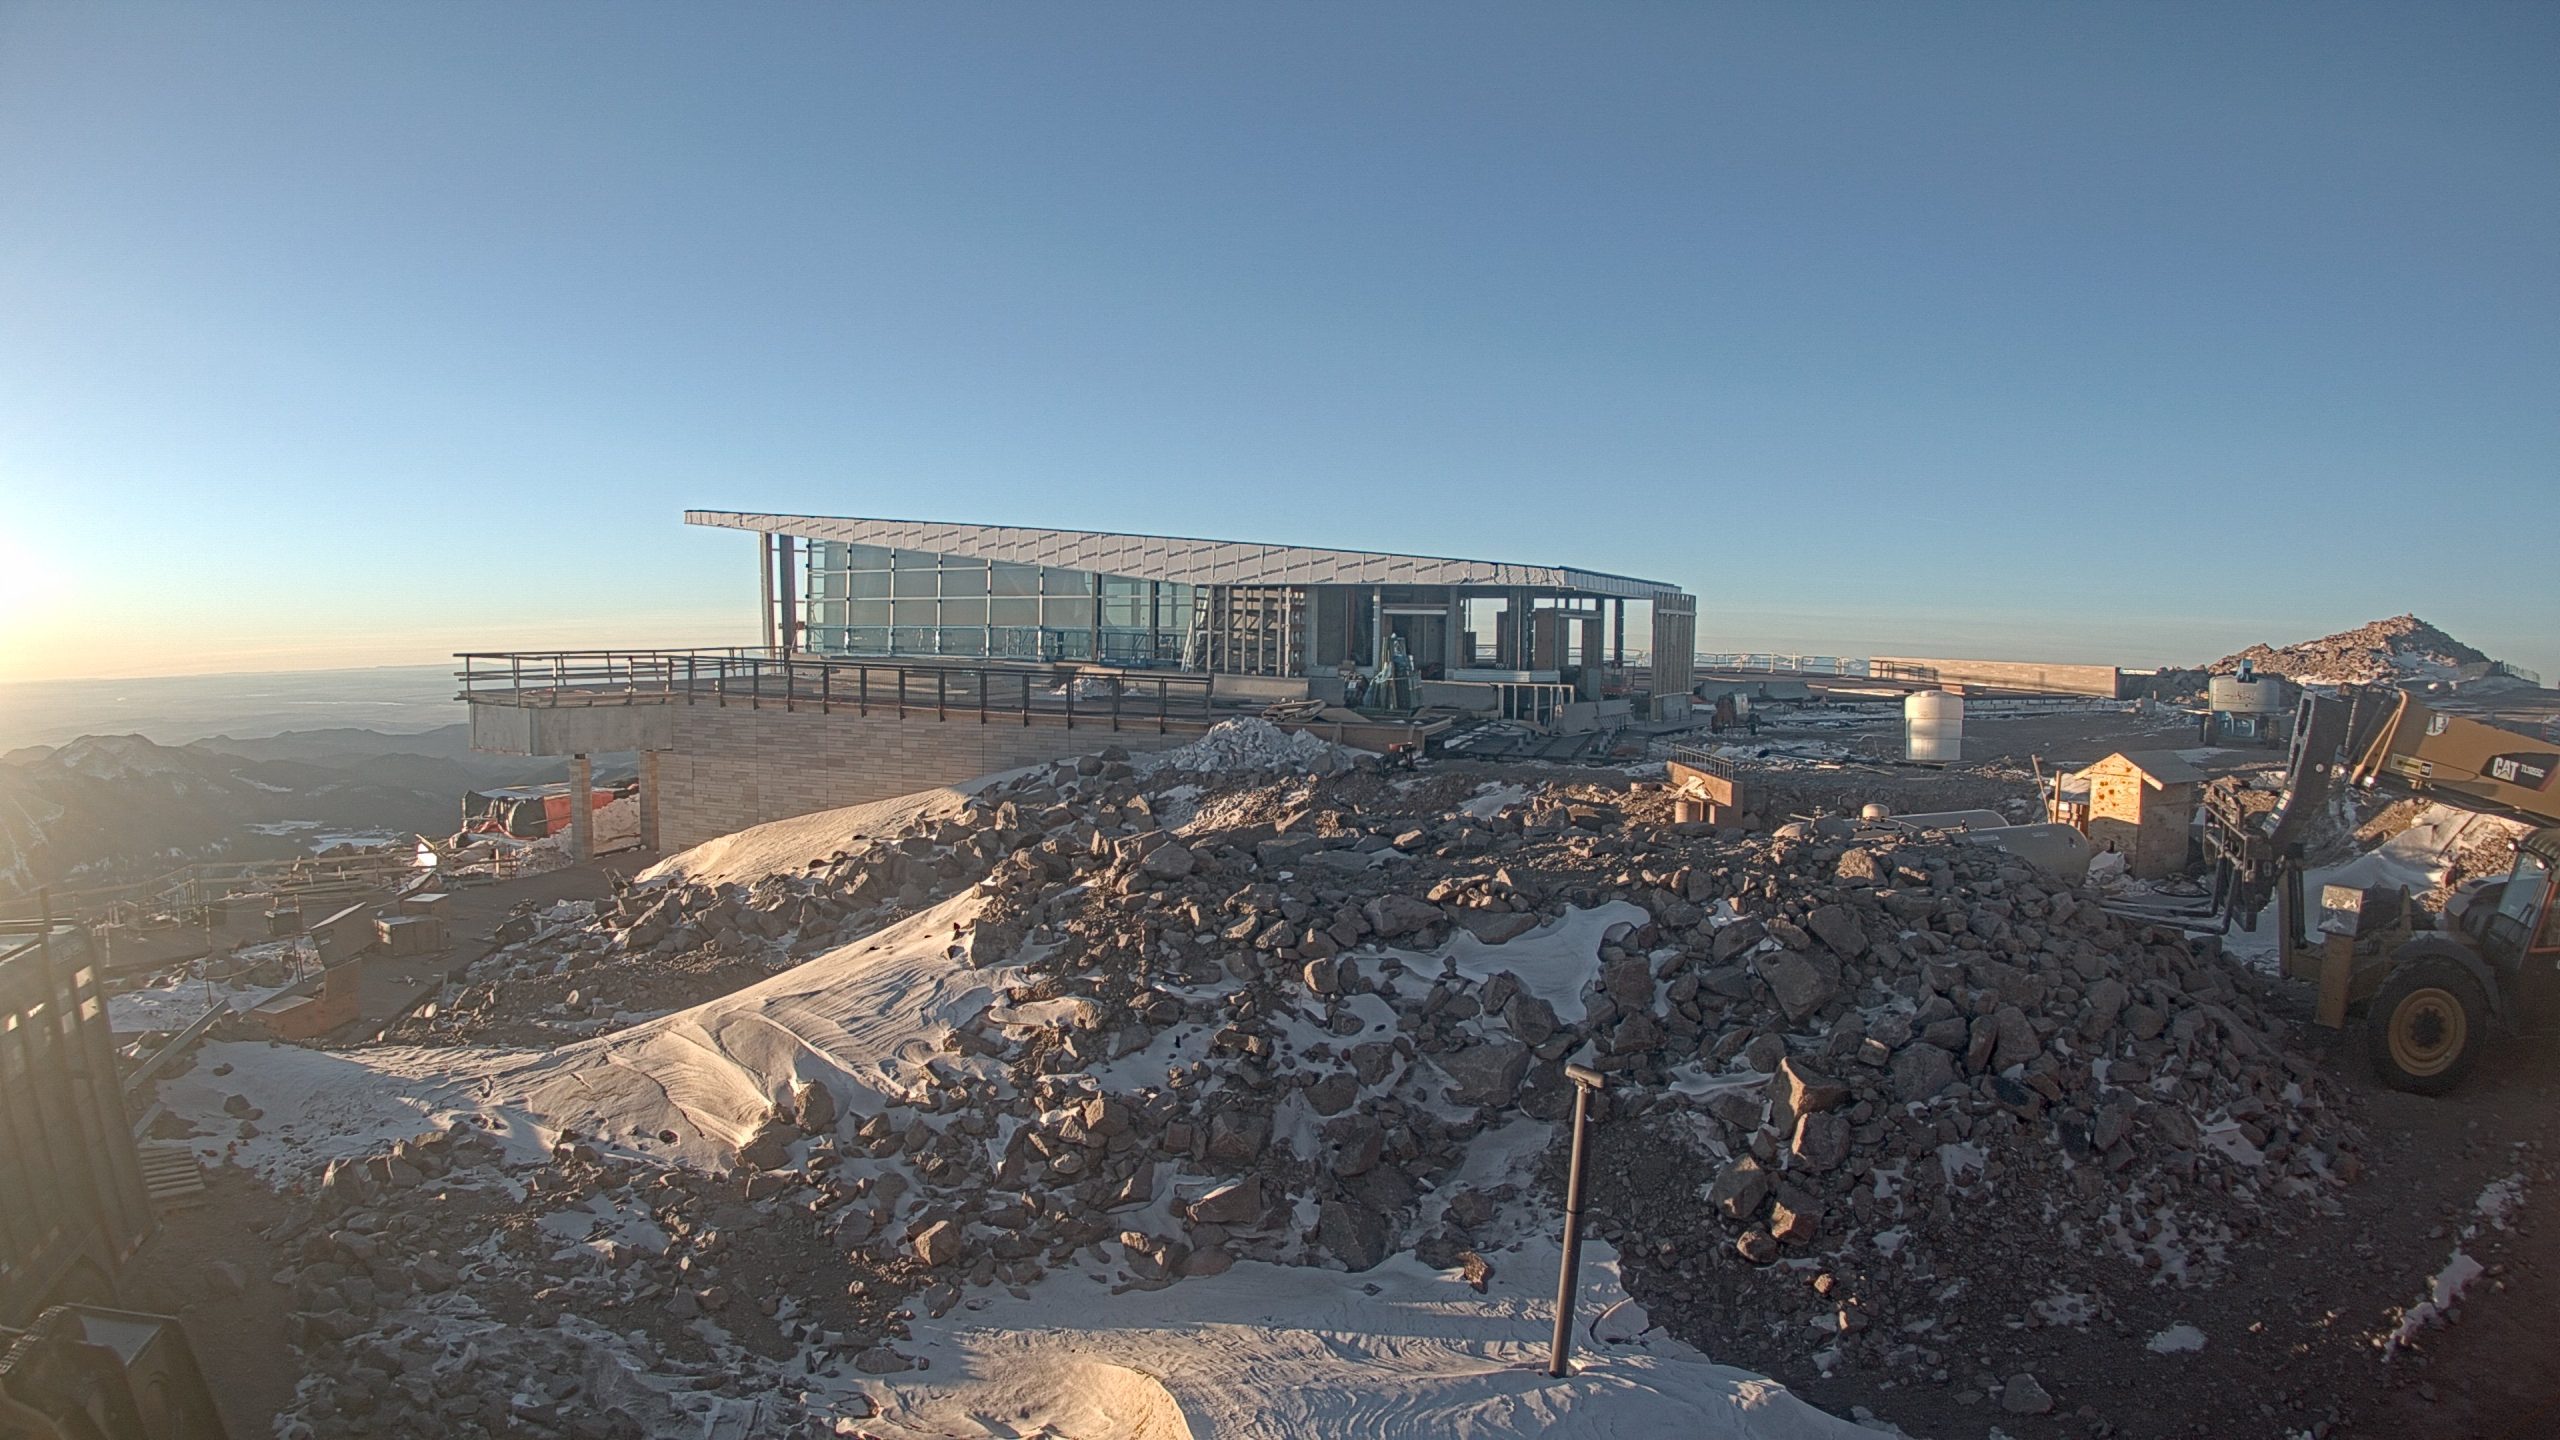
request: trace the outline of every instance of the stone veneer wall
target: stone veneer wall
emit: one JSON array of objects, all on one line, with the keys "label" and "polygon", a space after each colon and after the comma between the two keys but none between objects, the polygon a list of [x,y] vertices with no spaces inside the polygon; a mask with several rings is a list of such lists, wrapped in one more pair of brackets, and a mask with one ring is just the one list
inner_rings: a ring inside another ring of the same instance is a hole
[{"label": "stone veneer wall", "polygon": [[953,717],[827,714],[699,705],[673,705],[672,747],[658,756],[660,853],[671,853],[749,826],[821,810],[876,801],[1029,764],[1088,753],[1116,744],[1134,752],[1170,748],[1197,738],[1197,728],[1158,735],[1152,726],[1114,731],[1101,724],[1022,723],[1019,715],[981,721],[973,714]]}]

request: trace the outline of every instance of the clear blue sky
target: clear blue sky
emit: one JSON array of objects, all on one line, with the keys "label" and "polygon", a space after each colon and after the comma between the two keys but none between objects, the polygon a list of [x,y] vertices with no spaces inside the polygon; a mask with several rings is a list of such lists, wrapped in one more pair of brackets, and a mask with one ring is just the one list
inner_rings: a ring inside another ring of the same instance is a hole
[{"label": "clear blue sky", "polygon": [[7,5],[0,10],[0,663],[14,678],[414,661],[461,648],[745,639],[754,622],[750,541],[677,523],[686,505],[1150,530],[1575,564],[1683,582],[1701,596],[1701,646],[2188,662],[2407,610],[2560,678],[2560,5],[330,5]]}]

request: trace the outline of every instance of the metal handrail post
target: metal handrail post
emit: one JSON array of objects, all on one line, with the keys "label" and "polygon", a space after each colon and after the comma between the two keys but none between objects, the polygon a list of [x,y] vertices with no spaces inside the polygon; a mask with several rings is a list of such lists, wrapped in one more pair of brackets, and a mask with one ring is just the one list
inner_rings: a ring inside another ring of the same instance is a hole
[{"label": "metal handrail post", "polygon": [[1574,1120],[1565,1205],[1565,1224],[1549,1370],[1551,1379],[1567,1376],[1581,1249],[1582,1220],[1585,1206],[1589,1135],[1589,1110],[1593,1095],[1606,1084],[1604,1075],[1577,1063],[1566,1067],[1568,1076],[1576,1086]]}]

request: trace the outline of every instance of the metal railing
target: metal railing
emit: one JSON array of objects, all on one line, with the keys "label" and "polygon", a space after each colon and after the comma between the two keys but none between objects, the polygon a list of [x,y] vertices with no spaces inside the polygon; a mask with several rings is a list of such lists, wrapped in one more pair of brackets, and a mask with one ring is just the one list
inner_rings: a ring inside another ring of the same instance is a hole
[{"label": "metal railing", "polygon": [[1017,720],[1026,727],[1037,719],[1115,729],[1205,725],[1213,719],[1212,677],[1206,675],[1124,671],[1071,665],[915,663],[733,648],[700,650],[621,650],[460,653],[460,700],[520,707],[683,704],[834,714]]},{"label": "metal railing", "polygon": [[1694,664],[1699,671],[1764,673],[1846,679],[1888,680],[1934,684],[1941,680],[1937,667],[1851,657],[1755,652],[1729,652],[1697,655]]},{"label": "metal railing", "polygon": [[1863,678],[1872,675],[1871,662],[1865,659],[1830,656],[1755,652],[1730,652],[1697,655],[1694,664],[1700,670],[1735,671]]},{"label": "metal railing", "polygon": [[[214,903],[306,898],[322,901],[371,889],[396,878],[419,872],[418,847],[430,842],[410,833],[360,855],[302,856],[256,861],[191,863],[143,880],[72,890],[50,890],[50,902],[59,918],[91,926],[131,923],[152,912],[193,911]],[[0,899],[0,923],[33,919],[47,900],[32,894]]]}]

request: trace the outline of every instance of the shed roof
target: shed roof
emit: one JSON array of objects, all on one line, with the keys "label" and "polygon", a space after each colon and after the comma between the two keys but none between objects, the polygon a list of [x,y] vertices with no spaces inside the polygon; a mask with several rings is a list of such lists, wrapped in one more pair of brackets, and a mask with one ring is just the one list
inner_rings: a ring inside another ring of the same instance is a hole
[{"label": "shed roof", "polygon": [[1573,568],[1296,546],[1089,531],[865,518],[688,510],[685,523],[1024,564],[1049,565],[1159,581],[1215,585],[1409,584],[1547,589],[1643,600],[1678,598],[1685,593],[1666,583]]},{"label": "shed roof", "polygon": [[2087,768],[2094,770],[2117,761],[2124,762],[2158,785],[2201,782],[2208,777],[2174,750],[2146,750],[2113,754]]}]

